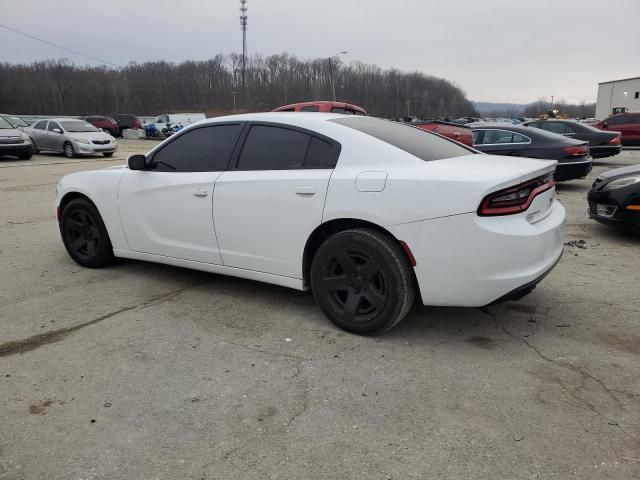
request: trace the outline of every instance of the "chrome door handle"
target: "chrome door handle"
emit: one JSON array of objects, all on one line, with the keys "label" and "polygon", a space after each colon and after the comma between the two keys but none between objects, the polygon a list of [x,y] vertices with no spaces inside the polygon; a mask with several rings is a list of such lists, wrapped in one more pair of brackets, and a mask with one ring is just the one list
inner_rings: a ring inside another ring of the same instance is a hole
[{"label": "chrome door handle", "polygon": [[203,188],[199,189],[197,189],[192,192],[193,195],[197,197],[207,197],[208,195],[208,190]]},{"label": "chrome door handle", "polygon": [[314,187],[296,187],[295,189],[295,193],[299,195],[313,195],[317,192],[316,191]]}]

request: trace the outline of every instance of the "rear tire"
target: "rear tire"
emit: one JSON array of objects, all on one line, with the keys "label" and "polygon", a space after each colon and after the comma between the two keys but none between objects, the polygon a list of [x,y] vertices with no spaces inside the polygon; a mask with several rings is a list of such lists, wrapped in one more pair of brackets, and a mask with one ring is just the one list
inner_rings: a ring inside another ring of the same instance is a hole
[{"label": "rear tire", "polygon": [[112,263],[114,259],[113,250],[105,225],[95,205],[85,198],[79,198],[71,201],[63,208],[59,226],[65,248],[74,261],[83,267],[92,268],[100,268]]},{"label": "rear tire", "polygon": [[401,321],[409,311],[414,302],[415,294],[414,278],[404,252],[394,239],[383,233],[371,229],[357,228],[336,233],[322,243],[315,255],[311,267],[311,287],[317,303],[328,318],[337,326],[352,333],[363,335],[373,335],[385,332]]},{"label": "rear tire", "polygon": [[73,146],[70,142],[66,142],[63,147],[63,151],[65,156],[68,158],[72,158],[76,157],[76,154],[74,150]]}]

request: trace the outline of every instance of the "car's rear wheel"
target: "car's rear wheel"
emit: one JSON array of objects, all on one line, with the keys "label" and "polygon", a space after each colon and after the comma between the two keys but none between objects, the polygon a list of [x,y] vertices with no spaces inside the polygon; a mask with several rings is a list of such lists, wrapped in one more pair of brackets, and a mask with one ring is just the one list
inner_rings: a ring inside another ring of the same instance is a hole
[{"label": "car's rear wheel", "polygon": [[394,239],[383,233],[375,230],[357,228],[336,233],[323,242],[314,256],[311,268],[311,287],[315,298],[320,307],[330,320],[342,329],[358,334],[368,335],[379,334],[391,328],[402,320],[409,311],[414,301],[415,289],[414,281],[410,266],[403,251]]},{"label": "car's rear wheel", "polygon": [[40,152],[40,151],[37,147],[35,142],[32,137],[30,140],[33,146],[33,153],[35,154],[39,154]]},{"label": "car's rear wheel", "polygon": [[80,265],[90,268],[100,268],[107,265],[113,261],[113,249],[105,226],[95,205],[85,198],[79,198],[71,201],[63,209],[60,221],[60,229],[64,245],[70,256]]},{"label": "car's rear wheel", "polygon": [[64,145],[63,149],[64,153],[67,158],[74,158],[76,155],[73,146],[70,142],[66,142]]}]

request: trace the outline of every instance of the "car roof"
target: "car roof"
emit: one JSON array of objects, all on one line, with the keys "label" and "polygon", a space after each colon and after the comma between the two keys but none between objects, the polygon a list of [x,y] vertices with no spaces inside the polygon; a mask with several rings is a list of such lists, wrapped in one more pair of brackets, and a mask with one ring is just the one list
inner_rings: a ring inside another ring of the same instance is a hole
[{"label": "car roof", "polygon": [[358,110],[365,111],[362,107],[351,103],[345,102],[330,101],[322,100],[317,101],[313,101],[299,102],[280,106],[272,111],[276,111],[280,109],[289,108],[300,106],[326,105],[331,105],[329,106],[343,108],[347,107]]},{"label": "car roof", "polygon": [[302,116],[299,112],[264,112],[260,113],[254,113],[240,114],[211,118],[197,122],[199,125],[211,123],[237,121],[243,122],[250,121],[258,121],[278,123],[285,123],[293,125],[304,124],[319,122],[325,122],[334,119],[353,115],[347,115],[335,113],[305,112]]}]

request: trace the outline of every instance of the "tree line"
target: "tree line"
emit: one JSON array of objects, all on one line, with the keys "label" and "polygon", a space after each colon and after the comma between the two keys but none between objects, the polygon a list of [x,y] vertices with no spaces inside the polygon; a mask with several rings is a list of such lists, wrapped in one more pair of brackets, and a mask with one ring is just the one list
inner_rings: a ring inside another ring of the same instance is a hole
[{"label": "tree line", "polygon": [[539,100],[526,106],[523,113],[525,117],[537,118],[551,110],[557,110],[559,114],[565,115],[570,118],[591,118],[595,117],[596,104],[583,102],[579,104],[570,104],[562,100],[553,103],[543,100]]},{"label": "tree line", "polygon": [[120,69],[102,66],[83,66],[74,64],[65,59],[49,60],[25,64],[0,63],[0,111],[21,114],[60,115],[78,115],[124,113],[147,115],[185,111],[203,111],[211,115],[245,111],[267,111],[284,104],[313,100],[331,100],[335,88],[336,100],[349,102],[362,106],[372,115],[387,117],[415,116],[420,118],[472,116],[478,114],[460,87],[447,80],[419,72],[404,72],[394,68],[384,69],[378,66],[359,62],[343,63],[337,57],[305,60],[284,53],[265,57],[256,54],[247,58],[243,75],[242,60],[239,54],[217,55],[210,60],[173,63],[162,61],[131,63]]}]

